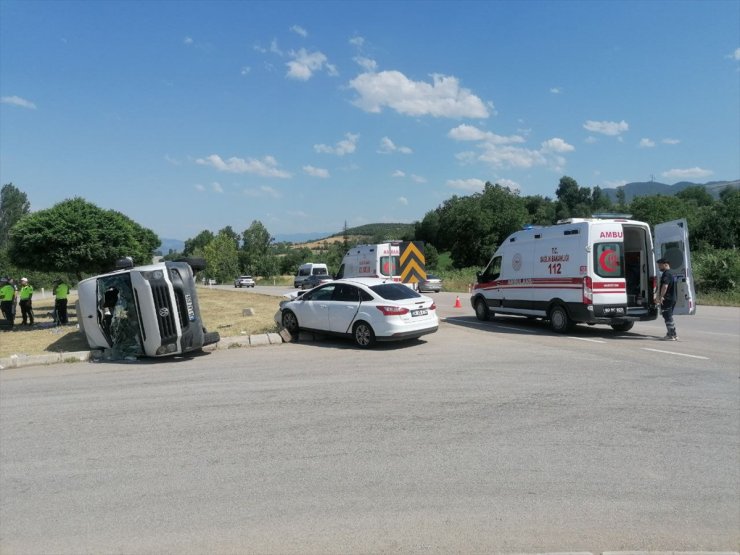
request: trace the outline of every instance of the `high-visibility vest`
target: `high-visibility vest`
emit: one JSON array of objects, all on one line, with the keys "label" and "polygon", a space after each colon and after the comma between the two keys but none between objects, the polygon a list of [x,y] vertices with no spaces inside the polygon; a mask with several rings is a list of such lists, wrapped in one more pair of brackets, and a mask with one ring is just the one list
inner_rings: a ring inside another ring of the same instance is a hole
[{"label": "high-visibility vest", "polygon": [[13,286],[9,283],[0,288],[0,301],[13,301],[15,294],[15,290]]},{"label": "high-visibility vest", "polygon": [[22,300],[26,300],[31,298],[33,294],[34,290],[32,286],[30,285],[26,285],[21,287],[19,295],[19,299]]},{"label": "high-visibility vest", "polygon": [[65,283],[59,283],[54,289],[54,294],[57,299],[67,299],[69,291],[69,286]]}]

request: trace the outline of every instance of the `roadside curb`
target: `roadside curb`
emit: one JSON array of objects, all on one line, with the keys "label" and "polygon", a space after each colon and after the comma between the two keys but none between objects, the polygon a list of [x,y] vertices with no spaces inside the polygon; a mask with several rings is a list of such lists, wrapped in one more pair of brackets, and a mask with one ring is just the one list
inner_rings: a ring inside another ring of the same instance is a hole
[{"label": "roadside curb", "polygon": [[[0,370],[11,369],[33,366],[47,366],[53,364],[83,362],[97,360],[97,353],[92,351],[78,351],[76,352],[64,352],[36,355],[14,354],[8,357],[0,358]],[[271,333],[239,336],[223,338],[218,343],[202,348],[206,352],[211,352],[217,350],[263,346],[276,345],[291,341],[290,334],[285,339],[282,333]]]}]

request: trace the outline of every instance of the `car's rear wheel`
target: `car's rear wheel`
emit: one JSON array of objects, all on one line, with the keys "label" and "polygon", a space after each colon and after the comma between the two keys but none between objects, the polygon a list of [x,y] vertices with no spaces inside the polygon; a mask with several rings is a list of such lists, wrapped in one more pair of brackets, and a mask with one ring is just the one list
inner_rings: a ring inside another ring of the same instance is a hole
[{"label": "car's rear wheel", "polygon": [[299,327],[297,318],[293,312],[289,310],[283,311],[282,320],[282,325],[289,333],[293,334],[297,334],[299,331]]},{"label": "car's rear wheel", "polygon": [[365,322],[357,322],[353,329],[353,337],[357,346],[361,348],[367,348],[372,346],[376,343],[376,338],[373,330],[371,326]]}]

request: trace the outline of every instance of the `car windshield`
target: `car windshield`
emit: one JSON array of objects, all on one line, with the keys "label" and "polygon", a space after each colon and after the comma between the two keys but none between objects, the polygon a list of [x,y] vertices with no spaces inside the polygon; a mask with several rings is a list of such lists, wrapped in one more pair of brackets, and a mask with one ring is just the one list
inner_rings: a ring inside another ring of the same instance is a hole
[{"label": "car windshield", "polygon": [[386,300],[400,300],[420,297],[420,295],[410,288],[405,285],[397,283],[390,283],[386,284],[382,284],[369,287],[371,290]]}]

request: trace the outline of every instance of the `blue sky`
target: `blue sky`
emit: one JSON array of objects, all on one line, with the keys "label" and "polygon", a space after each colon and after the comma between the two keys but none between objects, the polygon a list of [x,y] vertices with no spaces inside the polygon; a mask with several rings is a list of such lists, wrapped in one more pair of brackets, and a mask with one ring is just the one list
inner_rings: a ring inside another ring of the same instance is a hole
[{"label": "blue sky", "polygon": [[554,195],[559,179],[566,174],[583,186],[614,187],[632,181],[703,182],[740,179],[740,1],[411,2],[67,1],[0,1],[0,184],[12,182],[28,195],[33,211],[79,195],[102,208],[116,209],[165,238],[188,239],[206,228],[215,232],[229,224],[238,233],[259,219],[273,235],[341,231],[344,224],[417,221],[452,196],[479,192],[486,181],[512,186],[523,195]]}]

